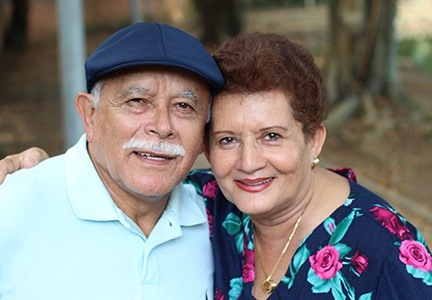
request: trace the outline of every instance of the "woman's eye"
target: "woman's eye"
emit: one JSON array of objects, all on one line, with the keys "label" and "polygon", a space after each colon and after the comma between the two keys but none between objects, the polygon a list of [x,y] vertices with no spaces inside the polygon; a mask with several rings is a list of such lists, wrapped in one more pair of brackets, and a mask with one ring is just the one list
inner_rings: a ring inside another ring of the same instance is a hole
[{"label": "woman's eye", "polygon": [[276,133],[269,133],[265,135],[264,138],[265,140],[274,141],[279,140],[281,137],[281,135]]},{"label": "woman's eye", "polygon": [[234,138],[230,137],[225,137],[219,140],[220,145],[221,144],[230,144],[234,142],[235,140]]}]

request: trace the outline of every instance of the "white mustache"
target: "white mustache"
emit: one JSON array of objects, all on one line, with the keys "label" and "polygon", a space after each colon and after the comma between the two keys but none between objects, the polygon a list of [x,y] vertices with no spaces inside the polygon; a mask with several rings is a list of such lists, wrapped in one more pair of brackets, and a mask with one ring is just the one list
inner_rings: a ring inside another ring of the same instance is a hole
[{"label": "white mustache", "polygon": [[185,156],[186,152],[184,148],[180,145],[166,142],[162,141],[158,142],[152,140],[132,138],[122,146],[124,150],[129,149],[134,149],[142,151],[151,151],[170,156]]}]

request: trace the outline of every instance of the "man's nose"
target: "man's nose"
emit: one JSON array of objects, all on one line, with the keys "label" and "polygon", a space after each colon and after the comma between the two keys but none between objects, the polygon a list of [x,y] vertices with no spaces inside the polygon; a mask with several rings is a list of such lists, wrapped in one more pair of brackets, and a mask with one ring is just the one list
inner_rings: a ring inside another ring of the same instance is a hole
[{"label": "man's nose", "polygon": [[169,107],[163,106],[158,107],[154,107],[153,112],[152,110],[152,115],[148,116],[149,118],[148,122],[146,125],[146,132],[150,135],[157,135],[159,138],[164,139],[170,137],[173,133],[173,129],[171,119],[170,111]]}]

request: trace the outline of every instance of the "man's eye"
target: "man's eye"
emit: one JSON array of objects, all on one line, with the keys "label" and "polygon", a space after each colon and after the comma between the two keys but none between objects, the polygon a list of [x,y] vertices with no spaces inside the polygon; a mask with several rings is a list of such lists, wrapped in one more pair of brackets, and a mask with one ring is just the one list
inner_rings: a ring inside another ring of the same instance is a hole
[{"label": "man's eye", "polygon": [[192,106],[187,103],[183,102],[180,102],[176,104],[177,107],[184,110],[193,109]]},{"label": "man's eye", "polygon": [[141,98],[132,98],[134,99],[130,99],[128,102],[132,105],[140,105],[146,102],[145,101],[145,100]]},{"label": "man's eye", "polygon": [[150,107],[150,105],[148,101],[144,98],[131,98],[124,103],[124,108],[133,113],[143,113],[147,111]]},{"label": "man's eye", "polygon": [[175,111],[182,114],[192,114],[195,110],[193,106],[188,103],[184,102],[178,102],[173,105],[174,112]]}]

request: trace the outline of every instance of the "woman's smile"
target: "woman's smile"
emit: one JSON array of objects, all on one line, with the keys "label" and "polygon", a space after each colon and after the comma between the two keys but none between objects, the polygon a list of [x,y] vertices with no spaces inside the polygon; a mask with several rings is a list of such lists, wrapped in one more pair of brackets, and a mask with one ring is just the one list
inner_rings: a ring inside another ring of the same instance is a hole
[{"label": "woman's smile", "polygon": [[274,177],[269,177],[267,178],[263,178],[247,179],[235,180],[235,184],[242,190],[248,192],[257,193],[255,192],[260,192],[268,188],[272,184]]}]

